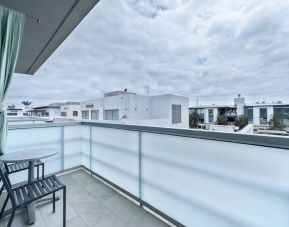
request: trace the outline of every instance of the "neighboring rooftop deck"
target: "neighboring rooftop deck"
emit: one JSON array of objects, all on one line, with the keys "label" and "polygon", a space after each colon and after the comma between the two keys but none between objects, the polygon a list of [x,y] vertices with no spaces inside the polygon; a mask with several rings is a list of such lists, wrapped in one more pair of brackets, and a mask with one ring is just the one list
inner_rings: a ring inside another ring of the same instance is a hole
[{"label": "neighboring rooftop deck", "polygon": [[[67,226],[72,227],[143,227],[164,227],[169,226],[139,206],[105,184],[87,173],[83,170],[78,170],[59,176],[60,180],[67,185]],[[56,204],[56,212],[52,214],[52,203],[39,203],[37,206],[35,227],[62,227],[62,201],[58,201]],[[21,209],[16,215],[12,227],[18,227],[29,226],[27,223],[27,218],[25,209]],[[5,220],[0,223],[1,227],[7,225],[8,215]],[[62,197],[62,192],[59,192],[58,196]]]}]

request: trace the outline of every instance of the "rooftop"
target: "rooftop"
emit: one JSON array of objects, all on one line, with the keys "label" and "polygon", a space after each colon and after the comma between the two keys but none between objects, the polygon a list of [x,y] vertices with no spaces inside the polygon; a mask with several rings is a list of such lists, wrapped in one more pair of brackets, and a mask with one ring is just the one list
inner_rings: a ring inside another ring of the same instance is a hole
[{"label": "rooftop", "polygon": [[[164,227],[168,225],[150,213],[140,207],[136,204],[108,186],[101,181],[90,175],[83,170],[78,170],[59,176],[60,180],[67,185],[67,226],[72,227],[70,226],[84,227],[88,226],[107,227],[149,227]],[[56,212],[52,214],[52,203],[40,203],[37,205],[35,226],[40,227],[62,227],[62,198],[56,204]],[[28,226],[26,213],[24,209],[20,209],[16,216],[13,223],[13,227],[19,227]],[[7,226],[7,217],[4,221],[0,222],[0,226]],[[58,196],[62,197],[62,192],[59,192]]]}]

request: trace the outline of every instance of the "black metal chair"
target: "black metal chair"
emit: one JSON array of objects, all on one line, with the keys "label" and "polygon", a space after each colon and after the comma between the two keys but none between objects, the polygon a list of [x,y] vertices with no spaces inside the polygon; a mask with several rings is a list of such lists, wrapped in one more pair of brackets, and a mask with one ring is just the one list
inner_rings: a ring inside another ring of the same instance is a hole
[{"label": "black metal chair", "polygon": [[[18,163],[13,163],[5,164],[6,168],[8,174],[10,174],[18,172],[25,170],[26,170],[30,167],[29,166],[28,162],[22,162]],[[38,160],[37,159],[34,163],[34,164],[37,169],[37,179],[39,179],[39,167],[42,167],[42,178],[44,178],[44,163],[42,161]]]},{"label": "black metal chair", "polygon": [[[6,169],[7,174],[11,174],[22,171],[27,170],[29,167],[29,163],[27,162],[22,162],[20,163],[14,163],[4,164]],[[37,179],[39,179],[39,168],[41,165],[42,169],[42,178],[44,178],[44,173],[45,169],[44,164],[42,161],[38,160],[37,159],[34,163],[36,168],[37,168]],[[2,193],[4,188],[4,184],[2,184],[0,191],[0,197]],[[1,182],[1,178],[0,180]]]},{"label": "black metal chair", "polygon": [[12,187],[10,180],[9,180],[7,171],[3,162],[0,162],[0,178],[3,182],[4,187],[7,191],[7,195],[2,208],[0,212],[0,220],[5,210],[8,200],[10,199],[12,207],[11,210],[11,215],[8,223],[8,227],[10,227],[13,221],[15,214],[17,208],[24,207],[30,203],[38,200],[48,195],[53,194],[53,214],[55,211],[55,193],[60,190],[63,190],[63,227],[67,226],[66,225],[66,187],[57,177],[53,175],[42,179],[37,179],[31,183],[26,184],[16,187]]}]

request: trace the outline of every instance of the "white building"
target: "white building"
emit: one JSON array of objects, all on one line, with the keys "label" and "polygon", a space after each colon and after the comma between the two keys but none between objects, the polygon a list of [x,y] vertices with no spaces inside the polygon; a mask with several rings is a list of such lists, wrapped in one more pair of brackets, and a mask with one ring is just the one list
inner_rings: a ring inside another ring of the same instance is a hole
[{"label": "white building", "polygon": [[67,102],[65,103],[61,103],[60,106],[60,116],[64,118],[75,120],[80,120],[80,102]]},{"label": "white building", "polygon": [[245,98],[240,96],[234,99],[234,105],[211,105],[190,107],[190,113],[195,112],[198,114],[200,123],[211,124],[215,123],[219,114],[227,118],[228,121],[234,122],[238,116],[243,115],[247,116],[248,120],[248,123],[257,126],[268,126],[269,122],[272,118],[274,113],[278,114],[280,118],[281,124],[284,126],[289,126],[289,104],[286,104],[279,101],[268,103],[264,101],[260,102],[252,103],[245,103]]},{"label": "white building", "polygon": [[59,118],[73,120],[79,120],[80,118],[80,102],[67,102],[61,103],[63,102],[60,102],[56,103],[52,103],[46,106],[38,106],[26,111],[27,112],[27,116],[38,117],[42,117],[46,118],[50,120],[59,119]]},{"label": "white building", "polygon": [[56,105],[50,105],[52,104],[45,106],[41,106],[35,107],[31,109],[26,111],[27,112],[27,116],[32,117],[43,117],[47,118],[52,119],[55,117],[59,117],[60,115],[60,106]]},{"label": "white building", "polygon": [[189,104],[188,98],[174,95],[168,95],[150,96],[138,95],[135,93],[120,91],[105,93],[103,98],[85,101],[81,102],[82,120],[105,121],[109,121],[132,124],[167,127],[188,128],[188,110]]},{"label": "white building", "polygon": [[12,106],[8,106],[6,109],[6,113],[8,117],[21,117],[23,116],[23,112],[24,112],[22,108],[18,108],[14,105],[10,105]]}]

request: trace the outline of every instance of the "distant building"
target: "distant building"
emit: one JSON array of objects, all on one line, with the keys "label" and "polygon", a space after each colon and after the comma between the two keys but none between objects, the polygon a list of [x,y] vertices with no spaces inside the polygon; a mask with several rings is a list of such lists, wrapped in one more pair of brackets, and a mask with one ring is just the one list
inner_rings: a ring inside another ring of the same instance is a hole
[{"label": "distant building", "polygon": [[189,113],[195,112],[198,114],[200,123],[209,124],[215,124],[218,115],[222,115],[227,119],[229,123],[234,123],[237,117],[244,114],[248,118],[249,124],[260,126],[268,126],[269,122],[272,118],[274,113],[278,113],[282,126],[289,126],[289,104],[285,104],[280,101],[270,103],[266,103],[265,101],[253,103],[245,103],[245,98],[238,95],[238,97],[234,99],[234,105],[214,105],[198,106],[190,107]]},{"label": "distant building", "polygon": [[67,102],[60,105],[60,116],[65,118],[77,120],[81,119],[80,112],[80,102]]},{"label": "distant building", "polygon": [[52,118],[58,116],[60,116],[60,106],[48,105],[47,106],[43,106],[35,107],[31,109],[26,111],[28,115],[28,116],[33,117],[41,117]]},{"label": "distant building", "polygon": [[31,109],[26,111],[27,112],[27,116],[36,117],[43,117],[51,119],[59,118],[63,118],[67,119],[76,120],[80,119],[80,102],[59,102],[55,103],[52,103],[48,105],[44,106],[35,107]]},{"label": "distant building", "polygon": [[218,115],[225,117],[228,122],[229,123],[233,123],[236,121],[237,115],[237,107],[233,105],[207,105],[205,106],[191,107],[189,110],[190,113],[195,112],[198,114],[199,119],[199,123],[204,124],[214,124],[217,120]]},{"label": "distant building", "polygon": [[19,117],[23,116],[23,110],[22,108],[18,108],[14,105],[10,105],[12,106],[8,106],[6,110],[6,113],[8,117]]},{"label": "distant building", "polygon": [[170,94],[166,95],[150,96],[138,95],[135,93],[124,91],[116,91],[105,93],[103,98],[85,101],[81,102],[81,116],[82,120],[99,121],[110,121],[131,124],[155,126],[187,128],[188,126],[188,109],[189,105],[188,99],[189,98]]}]

